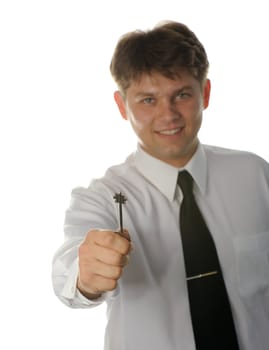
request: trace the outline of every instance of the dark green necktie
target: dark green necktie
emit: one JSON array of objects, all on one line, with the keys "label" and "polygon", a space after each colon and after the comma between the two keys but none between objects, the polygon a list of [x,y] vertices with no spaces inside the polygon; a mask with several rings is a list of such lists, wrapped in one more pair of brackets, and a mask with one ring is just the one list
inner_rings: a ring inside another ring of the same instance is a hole
[{"label": "dark green necktie", "polygon": [[204,220],[193,195],[193,180],[190,174],[184,170],[178,174],[178,183],[183,193],[183,199],[180,210],[180,225],[187,281],[191,316],[195,341],[197,350],[239,350],[232,314],[229,301],[215,245],[211,235]]}]

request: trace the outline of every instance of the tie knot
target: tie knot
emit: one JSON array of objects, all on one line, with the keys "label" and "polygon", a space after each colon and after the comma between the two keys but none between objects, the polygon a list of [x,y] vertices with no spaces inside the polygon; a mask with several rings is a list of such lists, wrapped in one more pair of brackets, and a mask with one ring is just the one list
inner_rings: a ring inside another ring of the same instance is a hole
[{"label": "tie knot", "polygon": [[181,171],[180,171],[178,175],[178,179],[177,182],[181,189],[183,193],[184,197],[189,195],[192,194],[193,186],[193,179],[189,172],[185,170]]}]

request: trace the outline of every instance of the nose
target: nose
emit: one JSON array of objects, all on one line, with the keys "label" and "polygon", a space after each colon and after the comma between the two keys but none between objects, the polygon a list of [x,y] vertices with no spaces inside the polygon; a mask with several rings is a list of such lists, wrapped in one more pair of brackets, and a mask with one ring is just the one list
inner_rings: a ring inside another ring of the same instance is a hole
[{"label": "nose", "polygon": [[159,114],[160,118],[164,119],[168,121],[174,120],[179,118],[180,117],[180,113],[178,109],[171,99],[165,98],[164,99],[160,101],[159,108]]}]

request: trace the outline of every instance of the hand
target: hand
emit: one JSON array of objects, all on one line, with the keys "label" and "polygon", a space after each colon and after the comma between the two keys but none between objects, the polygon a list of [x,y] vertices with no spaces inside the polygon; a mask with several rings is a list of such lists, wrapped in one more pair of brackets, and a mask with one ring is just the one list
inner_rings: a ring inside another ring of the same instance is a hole
[{"label": "hand", "polygon": [[93,299],[99,297],[104,292],[113,290],[116,288],[118,279],[121,277],[124,267],[128,262],[128,257],[131,247],[130,237],[127,230],[123,230],[123,233],[120,233],[107,230],[94,230],[89,231],[85,239],[79,247],[79,276],[77,286],[81,293],[89,299]]}]

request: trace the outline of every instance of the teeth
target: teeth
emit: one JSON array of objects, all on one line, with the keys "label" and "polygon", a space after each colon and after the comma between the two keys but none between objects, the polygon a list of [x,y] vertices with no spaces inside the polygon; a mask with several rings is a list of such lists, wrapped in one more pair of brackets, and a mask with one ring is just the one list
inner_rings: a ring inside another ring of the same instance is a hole
[{"label": "teeth", "polygon": [[180,128],[176,128],[178,129],[168,130],[161,131],[158,133],[162,134],[167,135],[173,135],[180,131],[182,129]]}]

